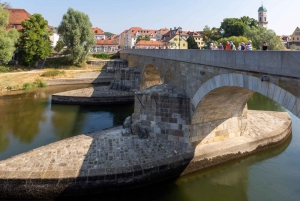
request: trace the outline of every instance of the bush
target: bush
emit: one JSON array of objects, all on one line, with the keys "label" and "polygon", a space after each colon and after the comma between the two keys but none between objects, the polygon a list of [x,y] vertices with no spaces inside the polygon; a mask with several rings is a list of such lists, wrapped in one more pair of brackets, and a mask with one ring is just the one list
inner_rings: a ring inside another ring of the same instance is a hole
[{"label": "bush", "polygon": [[101,54],[95,54],[91,55],[95,58],[104,59],[109,59],[112,57],[110,55],[103,53],[99,53]]},{"label": "bush", "polygon": [[51,71],[48,71],[42,74],[43,77],[54,77],[60,75],[64,75],[65,73],[65,71],[53,70],[49,70]]},{"label": "bush", "polygon": [[47,86],[46,82],[43,81],[39,79],[37,79],[32,83],[27,83],[23,84],[23,90],[29,90],[36,87],[45,87]]},{"label": "bush", "polygon": [[0,66],[0,73],[8,72],[13,71],[8,67],[4,66]]}]

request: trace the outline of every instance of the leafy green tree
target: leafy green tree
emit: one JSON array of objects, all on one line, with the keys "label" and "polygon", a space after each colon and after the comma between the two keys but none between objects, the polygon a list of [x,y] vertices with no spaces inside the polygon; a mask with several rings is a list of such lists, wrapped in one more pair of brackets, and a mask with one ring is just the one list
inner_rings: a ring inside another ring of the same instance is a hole
[{"label": "leafy green tree", "polygon": [[194,38],[195,37],[190,36],[187,40],[188,44],[188,49],[199,49],[199,48]]},{"label": "leafy green tree", "polygon": [[62,40],[59,39],[55,47],[54,46],[54,50],[58,53],[61,52],[61,51],[64,47],[65,45]]},{"label": "leafy green tree", "polygon": [[3,9],[2,5],[0,3],[0,62],[4,63],[8,63],[11,60],[15,50],[15,45],[17,41],[19,36],[18,32],[14,29],[10,30],[6,30],[5,28],[8,24],[8,13],[7,11]]},{"label": "leafy green tree", "polygon": [[142,36],[144,35],[140,35],[137,37],[136,44],[140,41],[142,40],[149,41],[150,41],[150,36],[148,35]]},{"label": "leafy green tree", "polygon": [[250,27],[258,27],[259,23],[256,19],[248,17],[249,16],[244,16],[240,18],[243,23]]},{"label": "leafy green tree", "polygon": [[109,32],[104,32],[104,35],[108,37],[113,36],[111,35],[115,35],[113,33]]},{"label": "leafy green tree", "polygon": [[280,39],[273,30],[267,29],[264,27],[259,26],[257,27],[249,27],[247,26],[245,30],[245,32],[244,36],[251,40],[252,41],[252,45],[254,48],[255,49],[260,50],[264,41],[267,42],[268,48],[268,50],[282,50],[284,49],[284,45],[282,43]]},{"label": "leafy green tree", "polygon": [[246,28],[247,26],[252,27],[258,27],[258,21],[253,18],[251,18],[247,16],[244,16],[240,18],[225,18],[222,23],[220,28],[223,29],[224,29],[225,33],[224,32],[224,37],[239,36],[243,36]]},{"label": "leafy green tree", "polygon": [[237,36],[243,36],[244,34],[245,29],[247,25],[243,23],[241,19],[235,18],[225,18],[222,23],[220,28],[224,29],[225,33],[224,32],[224,37]]},{"label": "leafy green tree", "polygon": [[4,2],[0,1],[0,5],[4,8],[11,8],[11,4],[8,2]]},{"label": "leafy green tree", "polygon": [[44,19],[42,15],[40,14],[35,14],[31,16],[30,17],[30,18],[22,22],[23,29],[20,32],[21,34],[18,45],[22,60],[24,63],[29,65],[30,66],[35,64],[39,61],[42,60],[51,55],[52,48],[51,47],[51,42],[49,38],[52,34],[50,30],[48,30],[48,21]]},{"label": "leafy green tree", "polygon": [[236,47],[237,48],[238,48],[238,44],[242,42],[245,42],[243,43],[247,44],[248,40],[246,37],[242,36],[232,36],[228,38],[223,38],[219,40],[218,40],[217,44],[222,43],[223,47],[227,46],[226,45],[227,40],[228,41],[232,41]]},{"label": "leafy green tree", "polygon": [[69,8],[67,12],[63,17],[61,22],[58,28],[58,32],[61,36],[63,43],[67,46],[67,50],[64,53],[72,64],[78,65],[82,65],[86,60],[90,50],[95,43],[94,34],[92,31],[92,24],[89,19],[88,15],[76,10]]},{"label": "leafy green tree", "polygon": [[220,29],[215,27],[211,28],[206,25],[203,30],[202,32],[203,40],[206,45],[206,49],[209,49],[210,43],[211,43],[220,39],[222,36],[219,30]]}]

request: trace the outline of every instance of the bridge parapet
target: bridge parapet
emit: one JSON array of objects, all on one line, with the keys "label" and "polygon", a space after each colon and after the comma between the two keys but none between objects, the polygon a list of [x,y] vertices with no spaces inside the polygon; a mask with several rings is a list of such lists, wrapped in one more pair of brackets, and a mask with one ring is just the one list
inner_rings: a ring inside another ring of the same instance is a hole
[{"label": "bridge parapet", "polygon": [[233,69],[268,74],[291,77],[300,78],[300,51],[242,51],[200,50],[152,50],[132,49],[129,50],[122,50],[120,54],[122,59],[126,59],[129,54],[153,57],[153,59],[158,58],[171,60],[190,63]]}]

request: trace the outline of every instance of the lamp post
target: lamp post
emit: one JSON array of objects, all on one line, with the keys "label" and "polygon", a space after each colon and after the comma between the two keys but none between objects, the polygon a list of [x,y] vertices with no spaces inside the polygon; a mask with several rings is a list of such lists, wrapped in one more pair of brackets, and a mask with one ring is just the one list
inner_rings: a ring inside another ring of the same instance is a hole
[{"label": "lamp post", "polygon": [[222,39],[223,37],[224,32],[225,33],[224,29],[221,29],[220,32],[222,35]]},{"label": "lamp post", "polygon": [[179,50],[180,48],[180,43],[181,37],[182,29],[179,25],[178,29],[179,35]]}]

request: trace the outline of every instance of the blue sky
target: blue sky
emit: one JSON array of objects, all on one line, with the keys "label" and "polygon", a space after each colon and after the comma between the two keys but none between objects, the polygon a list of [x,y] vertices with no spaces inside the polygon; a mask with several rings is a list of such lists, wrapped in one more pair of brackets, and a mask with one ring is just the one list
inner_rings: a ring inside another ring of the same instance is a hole
[{"label": "blue sky", "polygon": [[[32,14],[39,13],[43,15],[48,21],[50,25],[55,26],[59,25],[64,13],[66,13],[69,7],[88,14],[94,27],[98,27],[104,30],[119,34],[125,30],[133,26],[138,26],[147,29],[171,28],[180,26],[185,30],[202,30],[206,24],[210,27],[219,27],[224,18],[248,16],[257,19],[257,10],[262,4],[262,0],[186,0],[182,1],[174,0],[115,0],[113,1],[107,0],[17,0],[0,0],[10,2],[13,8],[23,8]],[[298,25],[300,27],[300,0],[265,0],[263,3],[268,11],[268,28],[273,30],[279,35],[291,35]]]}]

